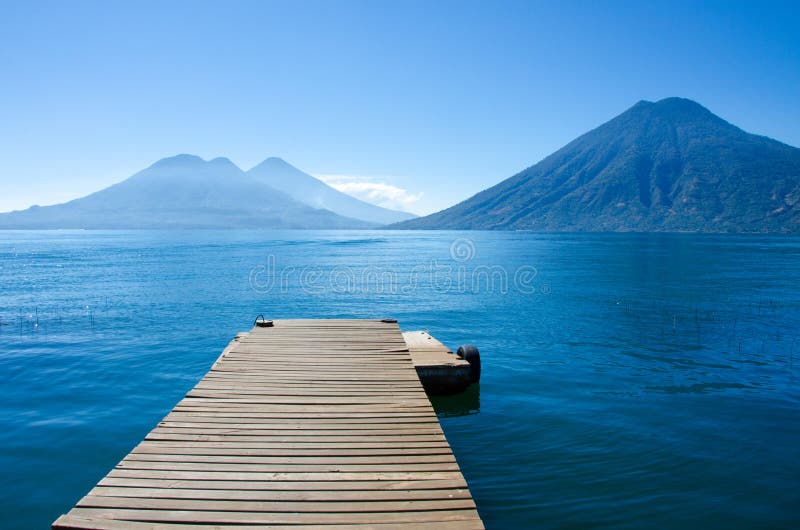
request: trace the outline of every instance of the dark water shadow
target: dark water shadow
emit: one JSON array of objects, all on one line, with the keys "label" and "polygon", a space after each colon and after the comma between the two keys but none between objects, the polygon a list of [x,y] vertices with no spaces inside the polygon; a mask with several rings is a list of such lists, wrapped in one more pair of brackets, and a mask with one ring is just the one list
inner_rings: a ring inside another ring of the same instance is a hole
[{"label": "dark water shadow", "polygon": [[459,394],[447,396],[429,396],[437,416],[442,417],[448,417],[463,416],[473,414],[478,414],[480,411],[480,384],[472,384],[463,392]]}]

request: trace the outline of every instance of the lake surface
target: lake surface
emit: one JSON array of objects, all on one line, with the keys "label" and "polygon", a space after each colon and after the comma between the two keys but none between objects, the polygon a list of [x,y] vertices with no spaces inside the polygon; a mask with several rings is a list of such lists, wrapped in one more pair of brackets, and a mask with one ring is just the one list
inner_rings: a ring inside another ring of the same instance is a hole
[{"label": "lake surface", "polygon": [[482,350],[483,374],[479,390],[458,398],[435,400],[444,428],[488,528],[726,528],[799,528],[800,518],[800,239],[792,237],[610,234],[601,235],[464,232],[382,232],[378,231],[78,232],[0,232],[0,469],[0,528],[44,528],[79,499],[150,430],[203,375],[235,333],[249,329],[259,312],[270,318],[396,317],[404,330],[425,329],[453,348],[472,341]]}]

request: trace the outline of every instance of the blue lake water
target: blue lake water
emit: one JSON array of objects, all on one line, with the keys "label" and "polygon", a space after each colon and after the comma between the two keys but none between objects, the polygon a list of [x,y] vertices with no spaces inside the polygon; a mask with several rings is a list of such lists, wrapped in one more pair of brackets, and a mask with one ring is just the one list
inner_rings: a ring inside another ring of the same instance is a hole
[{"label": "blue lake water", "polygon": [[425,329],[453,348],[471,341],[482,350],[483,374],[479,390],[458,398],[436,399],[444,428],[488,528],[799,528],[800,520],[800,239],[790,237],[614,234],[599,235],[466,232],[291,231],[171,232],[0,232],[0,469],[0,528],[44,528],[79,499],[156,424],[204,373],[236,332],[249,329],[257,313],[272,318],[396,317],[404,329]]}]

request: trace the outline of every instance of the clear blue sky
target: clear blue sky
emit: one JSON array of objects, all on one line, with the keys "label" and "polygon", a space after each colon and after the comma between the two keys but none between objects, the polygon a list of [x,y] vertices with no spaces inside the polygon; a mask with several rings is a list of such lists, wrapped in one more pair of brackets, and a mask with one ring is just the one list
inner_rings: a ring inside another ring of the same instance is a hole
[{"label": "clear blue sky", "polygon": [[0,2],[0,211],[61,202],[117,182],[163,157],[179,153],[229,157],[246,170],[267,156],[278,156],[311,173],[405,189],[410,209],[422,214],[450,205],[529,166],[578,135],[616,115],[639,100],[678,96],[693,98],[744,129],[800,146],[800,5],[795,2],[776,3],[698,2],[332,2]]}]

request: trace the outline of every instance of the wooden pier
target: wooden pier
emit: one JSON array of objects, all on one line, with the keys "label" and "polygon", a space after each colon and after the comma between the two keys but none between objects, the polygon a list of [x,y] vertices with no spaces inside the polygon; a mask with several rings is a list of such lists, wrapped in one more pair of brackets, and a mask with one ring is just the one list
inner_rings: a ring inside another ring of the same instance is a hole
[{"label": "wooden pier", "polygon": [[68,513],[56,519],[53,529],[98,529],[117,530],[206,528],[240,530],[252,528],[333,529],[479,529],[483,527],[467,485],[414,368],[407,345],[396,322],[376,320],[282,320],[239,336],[227,347],[208,373],[143,440]]}]

